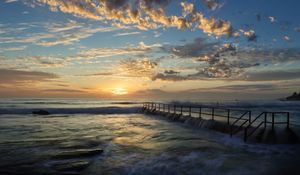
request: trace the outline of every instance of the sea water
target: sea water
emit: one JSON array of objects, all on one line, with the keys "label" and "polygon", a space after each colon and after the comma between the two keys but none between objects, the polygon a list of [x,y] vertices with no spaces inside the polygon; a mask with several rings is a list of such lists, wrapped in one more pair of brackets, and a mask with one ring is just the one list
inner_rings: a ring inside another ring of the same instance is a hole
[{"label": "sea water", "polygon": [[[145,115],[140,112],[141,104],[136,102],[110,101],[84,99],[2,99],[0,103],[0,174],[102,174],[209,174],[296,174],[300,171],[299,162],[300,144],[286,145],[276,145],[244,143],[241,138],[230,138],[227,134],[205,129],[197,128],[187,125],[166,120],[161,117]],[[248,102],[242,103],[227,103],[222,105],[229,107],[250,108],[257,110],[282,110],[291,112],[291,119],[295,122],[299,121],[299,103],[267,102],[260,104]],[[43,109],[49,111],[50,115],[41,116],[30,114],[34,110]],[[94,150],[104,150],[99,152]]]}]

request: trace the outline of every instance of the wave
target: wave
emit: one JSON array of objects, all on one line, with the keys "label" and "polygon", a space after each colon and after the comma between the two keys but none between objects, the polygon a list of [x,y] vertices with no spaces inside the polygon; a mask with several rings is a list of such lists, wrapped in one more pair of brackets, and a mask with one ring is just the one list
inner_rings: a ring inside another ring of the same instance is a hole
[{"label": "wave", "polygon": [[141,112],[140,107],[92,107],[88,108],[10,108],[0,109],[0,115],[9,114],[32,114],[33,111],[43,110],[47,111],[51,114],[130,114],[139,113]]}]

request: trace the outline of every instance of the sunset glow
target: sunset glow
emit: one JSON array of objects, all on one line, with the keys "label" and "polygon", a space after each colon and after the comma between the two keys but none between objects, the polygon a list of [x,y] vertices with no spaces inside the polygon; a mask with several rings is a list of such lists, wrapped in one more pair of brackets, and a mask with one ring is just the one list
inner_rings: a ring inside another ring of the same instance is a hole
[{"label": "sunset glow", "polygon": [[5,0],[0,2],[0,97],[82,97],[113,98],[122,95],[132,99],[133,97],[173,99],[179,97],[183,99],[228,99],[271,98],[279,98],[298,90],[300,83],[300,48],[299,2],[295,0],[290,3],[278,0],[273,0],[271,9],[268,1],[238,0],[226,1],[222,0],[180,1],[146,1],[142,0],[118,1],[104,1],[92,0],[88,1],[74,0],[70,1],[62,0],[47,1],[43,0]]},{"label": "sunset glow", "polygon": [[127,89],[123,88],[114,88],[110,90],[112,91],[111,92],[115,95],[123,95],[128,94],[128,93]]},{"label": "sunset glow", "polygon": [[189,175],[274,174],[300,174],[300,112],[300,0],[84,0],[0,0],[0,175],[33,174],[31,175],[58,174],[97,175],[102,174],[134,175],[141,174]]}]

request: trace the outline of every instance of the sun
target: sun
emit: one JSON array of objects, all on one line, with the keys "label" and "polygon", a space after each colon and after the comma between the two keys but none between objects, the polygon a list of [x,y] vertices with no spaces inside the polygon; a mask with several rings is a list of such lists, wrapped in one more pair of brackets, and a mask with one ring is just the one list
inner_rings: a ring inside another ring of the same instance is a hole
[{"label": "sun", "polygon": [[123,88],[112,88],[111,91],[112,94],[117,95],[123,95],[128,94],[128,93],[127,89]]}]

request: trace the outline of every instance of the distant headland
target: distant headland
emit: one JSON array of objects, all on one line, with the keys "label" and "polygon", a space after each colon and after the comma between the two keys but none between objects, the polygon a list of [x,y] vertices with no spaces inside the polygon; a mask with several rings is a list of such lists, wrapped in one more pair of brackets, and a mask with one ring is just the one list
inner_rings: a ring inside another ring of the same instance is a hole
[{"label": "distant headland", "polygon": [[284,100],[291,101],[300,101],[300,93],[298,93],[294,92],[291,96],[286,97]]}]

